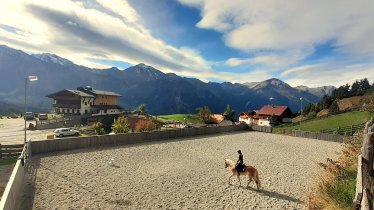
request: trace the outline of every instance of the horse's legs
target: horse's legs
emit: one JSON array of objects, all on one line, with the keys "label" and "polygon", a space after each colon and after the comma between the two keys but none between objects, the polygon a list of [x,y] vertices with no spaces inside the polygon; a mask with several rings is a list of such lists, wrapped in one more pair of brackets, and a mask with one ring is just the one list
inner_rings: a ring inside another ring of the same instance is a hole
[{"label": "horse's legs", "polygon": [[234,174],[234,172],[229,178],[229,185],[231,185],[230,181],[231,179],[232,176],[233,178]]},{"label": "horse's legs", "polygon": [[237,177],[239,181],[240,185],[238,186],[241,186],[240,174],[239,172]]},{"label": "horse's legs", "polygon": [[247,188],[252,181],[253,180],[250,174],[248,174],[248,179]]}]

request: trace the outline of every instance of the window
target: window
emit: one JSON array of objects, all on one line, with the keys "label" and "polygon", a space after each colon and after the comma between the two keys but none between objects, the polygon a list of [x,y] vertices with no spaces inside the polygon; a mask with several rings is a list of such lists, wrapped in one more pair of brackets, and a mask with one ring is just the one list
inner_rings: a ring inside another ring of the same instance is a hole
[{"label": "window", "polygon": [[87,102],[84,102],[85,105],[87,105]]},{"label": "window", "polygon": [[107,113],[107,110],[105,108],[104,113]]},{"label": "window", "polygon": [[86,109],[85,112],[86,115],[88,113]]}]

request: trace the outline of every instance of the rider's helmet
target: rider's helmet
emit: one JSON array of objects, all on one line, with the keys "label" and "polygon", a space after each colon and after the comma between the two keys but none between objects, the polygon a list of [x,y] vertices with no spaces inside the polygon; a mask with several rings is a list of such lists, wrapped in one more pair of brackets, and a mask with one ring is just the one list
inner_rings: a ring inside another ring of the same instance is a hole
[{"label": "rider's helmet", "polygon": [[236,151],[240,154],[241,154],[241,150]]}]

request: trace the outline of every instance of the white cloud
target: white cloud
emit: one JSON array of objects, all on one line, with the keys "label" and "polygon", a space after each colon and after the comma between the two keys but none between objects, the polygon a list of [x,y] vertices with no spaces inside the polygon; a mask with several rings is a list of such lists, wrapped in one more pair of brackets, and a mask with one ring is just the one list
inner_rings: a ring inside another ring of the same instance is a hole
[{"label": "white cloud", "polygon": [[259,65],[265,68],[267,67],[276,68],[284,68],[295,63],[309,55],[315,50],[311,47],[307,48],[307,47],[303,49],[297,49],[289,50],[282,52],[262,53],[258,53],[252,58],[231,58],[226,61],[225,64],[231,67],[242,66],[246,66],[251,67],[249,66]]},{"label": "white cloud", "polygon": [[132,64],[145,63],[168,72],[174,72],[178,74],[182,72],[190,72],[196,76],[205,72],[212,72],[210,65],[197,51],[187,47],[178,48],[170,45],[162,40],[153,37],[150,30],[144,26],[140,20],[139,15],[126,1],[118,0],[77,1],[57,0],[52,4],[47,0],[33,1],[0,1],[0,24],[18,29],[23,33],[15,33],[0,27],[0,43],[31,52],[47,52],[54,53],[71,60],[79,64],[94,67],[103,66],[92,60],[120,60]]},{"label": "white cloud", "polygon": [[327,85],[333,85],[337,87],[349,83],[351,84],[355,81],[360,79],[367,78],[372,84],[374,81],[374,63],[363,63],[352,65],[346,65],[345,63],[328,62],[322,63],[310,65],[305,65],[289,69],[282,72],[278,77],[293,86],[304,85],[311,87],[317,87]]},{"label": "white cloud", "polygon": [[[212,29],[222,33],[227,46],[249,53],[258,58],[243,59],[239,60],[234,58],[228,61],[227,65],[247,65],[250,63],[279,63],[283,67],[283,54],[290,50],[309,48],[331,41],[338,52],[342,52],[354,57],[358,57],[365,56],[374,58],[374,42],[371,37],[374,37],[374,1],[370,0],[352,1],[330,0],[319,0],[315,1],[305,0],[271,0],[267,1],[247,0],[239,0],[227,2],[226,0],[202,0],[197,5],[195,1],[179,0],[183,4],[198,7],[201,11],[201,20],[197,23],[197,27],[208,29]],[[284,63],[284,65],[291,64],[296,64],[301,60],[315,51],[306,51],[305,56],[291,58],[289,63]],[[259,51],[271,51],[274,55],[262,55]]]}]

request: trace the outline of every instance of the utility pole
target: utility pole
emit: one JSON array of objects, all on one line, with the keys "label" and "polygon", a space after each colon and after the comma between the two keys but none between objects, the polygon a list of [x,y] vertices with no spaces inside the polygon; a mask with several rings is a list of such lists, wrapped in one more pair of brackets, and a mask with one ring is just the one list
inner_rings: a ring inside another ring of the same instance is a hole
[{"label": "utility pole", "polygon": [[300,123],[299,127],[300,127],[299,129],[301,130],[301,126],[302,116],[302,105],[303,97],[300,97],[300,105],[301,103],[300,110]]}]

